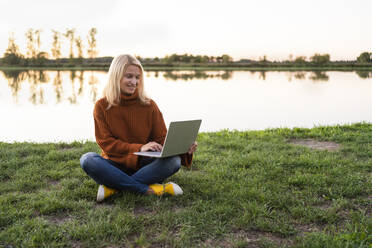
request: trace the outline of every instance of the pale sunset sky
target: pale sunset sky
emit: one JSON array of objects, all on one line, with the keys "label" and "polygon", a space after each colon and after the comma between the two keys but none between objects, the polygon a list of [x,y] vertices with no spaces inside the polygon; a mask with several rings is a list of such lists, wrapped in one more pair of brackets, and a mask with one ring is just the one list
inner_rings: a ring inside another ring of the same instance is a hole
[{"label": "pale sunset sky", "polygon": [[[63,32],[68,28],[76,28],[76,34],[82,36],[84,43],[89,29],[94,26],[98,30],[97,39],[99,56],[113,56],[123,53],[135,54],[144,57],[161,57],[174,53],[188,53],[214,56],[228,54],[236,60],[242,58],[257,59],[265,54],[269,60],[287,60],[289,55],[309,57],[315,53],[329,53],[332,60],[353,60],[362,52],[367,51],[372,52],[372,16],[370,12],[372,8],[372,0],[314,0],[310,1],[298,0],[231,0],[227,1],[209,0],[161,0],[157,1],[97,0],[0,0],[0,57],[7,47],[9,34],[13,32],[17,43],[25,55],[25,33],[29,28],[42,29],[42,50],[50,52],[52,37],[51,28]],[[63,40],[64,49],[68,48],[68,40]],[[65,51],[62,56],[67,57],[69,52]]]}]

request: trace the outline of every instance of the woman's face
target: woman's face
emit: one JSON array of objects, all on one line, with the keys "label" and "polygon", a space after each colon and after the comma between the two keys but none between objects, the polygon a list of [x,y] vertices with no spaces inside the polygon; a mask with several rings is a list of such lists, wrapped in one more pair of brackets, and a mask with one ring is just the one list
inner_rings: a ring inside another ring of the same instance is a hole
[{"label": "woman's face", "polygon": [[134,93],[136,89],[139,82],[140,82],[141,72],[140,68],[134,65],[129,65],[122,78],[120,82],[120,88],[123,94],[130,95]]}]

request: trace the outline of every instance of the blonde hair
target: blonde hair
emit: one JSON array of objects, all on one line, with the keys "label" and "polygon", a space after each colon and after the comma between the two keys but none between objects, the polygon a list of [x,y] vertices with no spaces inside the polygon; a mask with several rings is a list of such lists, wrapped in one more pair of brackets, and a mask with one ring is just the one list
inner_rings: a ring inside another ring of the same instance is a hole
[{"label": "blonde hair", "polygon": [[147,105],[150,103],[150,99],[146,95],[144,91],[143,67],[142,66],[138,59],[133,56],[125,54],[126,55],[119,55],[115,57],[111,63],[108,73],[108,78],[109,76],[108,82],[103,91],[104,96],[108,102],[108,109],[113,106],[117,106],[121,99],[120,94],[121,96],[120,82],[124,74],[128,67],[128,66],[133,65],[139,68],[141,73],[139,82],[137,86],[138,97],[142,105]]}]

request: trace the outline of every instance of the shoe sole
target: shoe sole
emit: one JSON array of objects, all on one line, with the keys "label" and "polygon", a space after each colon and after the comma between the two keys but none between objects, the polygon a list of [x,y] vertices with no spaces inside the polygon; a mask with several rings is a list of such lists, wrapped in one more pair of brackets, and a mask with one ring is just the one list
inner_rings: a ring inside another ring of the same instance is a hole
[{"label": "shoe sole", "polygon": [[174,193],[174,195],[182,195],[183,193],[183,191],[180,186],[173,182],[169,182],[169,185],[170,183],[173,187]]},{"label": "shoe sole", "polygon": [[102,185],[100,185],[98,189],[97,196],[97,202],[101,202],[105,199],[104,196],[104,189]]}]

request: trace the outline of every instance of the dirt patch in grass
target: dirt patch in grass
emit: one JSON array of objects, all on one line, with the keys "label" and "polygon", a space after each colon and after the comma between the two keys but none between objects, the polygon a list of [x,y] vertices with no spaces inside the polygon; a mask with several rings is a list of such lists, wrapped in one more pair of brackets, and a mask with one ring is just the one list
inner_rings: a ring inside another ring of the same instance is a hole
[{"label": "dirt patch in grass", "polygon": [[288,141],[290,142],[288,143],[295,145],[303,146],[308,147],[312,149],[322,150],[335,151],[339,149],[340,148],[340,144],[333,142],[329,142],[319,141],[312,139],[293,139]]},{"label": "dirt patch in grass", "polygon": [[93,208],[96,209],[106,208],[107,209],[112,209],[116,206],[115,205],[114,203],[106,202],[94,202],[93,204]]},{"label": "dirt patch in grass", "polygon": [[53,188],[57,187],[57,189],[60,185],[60,181],[56,180],[49,180],[48,183],[49,188],[50,187],[55,187]]},{"label": "dirt patch in grass", "polygon": [[48,183],[48,184],[53,186],[58,185],[59,185],[60,182],[57,180],[50,180]]},{"label": "dirt patch in grass", "polygon": [[[203,246],[204,247],[234,247],[234,245],[231,241],[223,239],[224,240],[220,240],[208,239],[204,241]],[[250,246],[248,247],[257,248],[255,247],[259,248],[259,246]]]},{"label": "dirt patch in grass", "polygon": [[183,207],[178,206],[174,206],[173,208],[172,206],[172,212],[176,214],[179,214],[185,211],[185,208]]},{"label": "dirt patch in grass", "polygon": [[225,238],[220,240],[208,239],[204,242],[204,246],[209,247],[234,247],[244,245],[244,247],[248,247],[257,248],[262,247],[262,241],[268,241],[278,246],[282,246],[282,245],[286,246],[293,244],[292,240],[288,238],[284,238],[274,235],[270,232],[252,231],[239,230],[232,233]]},{"label": "dirt patch in grass", "polygon": [[187,171],[196,172],[200,172],[202,168],[199,166],[193,165],[189,168],[184,167]]},{"label": "dirt patch in grass", "polygon": [[80,152],[81,150],[81,148],[71,147],[67,147],[63,148],[59,148],[58,151],[62,152],[66,152],[71,151]]},{"label": "dirt patch in grass", "polygon": [[79,248],[83,247],[82,243],[79,241],[74,241],[72,242],[71,243],[71,248]]},{"label": "dirt patch in grass", "polygon": [[155,214],[155,211],[151,209],[141,206],[135,208],[134,207],[133,212],[136,216],[141,215]]},{"label": "dirt patch in grass", "polygon": [[332,204],[332,203],[331,201],[327,201],[319,204],[317,204],[313,206],[322,210],[326,210],[330,208],[331,208]]},{"label": "dirt patch in grass", "polygon": [[53,189],[55,189],[60,188],[61,184],[60,186],[60,181],[56,180],[50,180],[47,182],[47,186],[44,190],[43,188],[42,191],[46,191],[48,192],[52,190]]},{"label": "dirt patch in grass", "polygon": [[318,226],[320,225],[312,224],[299,224],[295,225],[295,227],[298,232],[298,235],[301,236],[305,236],[306,233],[317,232],[321,231],[325,227]]},{"label": "dirt patch in grass", "polygon": [[346,216],[349,214],[344,212],[340,214],[340,218],[337,222],[325,224],[313,223],[308,223],[304,224],[302,223],[298,223],[294,225],[295,229],[299,232],[295,235],[301,238],[306,236],[311,233],[326,232],[326,233],[339,232],[343,232],[343,230],[346,230],[348,221],[348,219],[343,218],[341,215]]},{"label": "dirt patch in grass", "polygon": [[253,231],[240,231],[240,232],[233,234],[236,236],[235,237],[239,238],[240,237],[244,239],[248,242],[257,243],[261,240],[264,239],[268,240],[271,242],[276,244],[277,245],[289,245],[292,243],[290,239],[286,238],[284,238],[274,235],[273,234],[269,232]]},{"label": "dirt patch in grass", "polygon": [[69,216],[48,216],[43,218],[45,218],[45,219],[54,224],[61,225],[68,221],[72,220],[73,218]]}]

